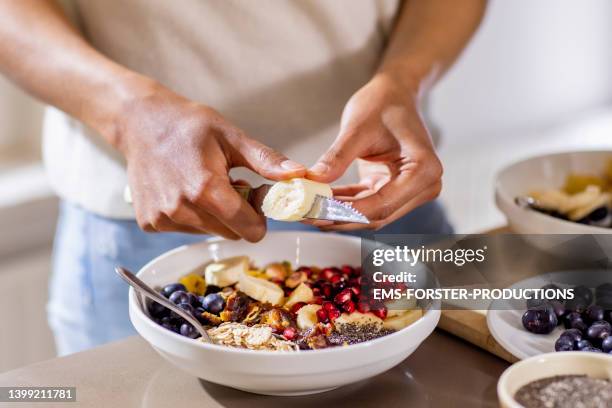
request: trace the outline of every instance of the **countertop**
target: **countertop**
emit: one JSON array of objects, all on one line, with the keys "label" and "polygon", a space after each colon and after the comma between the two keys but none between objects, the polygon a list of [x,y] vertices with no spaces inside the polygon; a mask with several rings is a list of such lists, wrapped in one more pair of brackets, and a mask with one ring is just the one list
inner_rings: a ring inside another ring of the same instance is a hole
[{"label": "countertop", "polygon": [[[163,360],[144,340],[137,336],[68,356],[54,359],[0,374],[0,386],[75,386],[77,403],[43,404],[47,407],[145,407],[150,408],[165,407],[246,407],[250,408],[263,407],[358,407],[497,407],[496,384],[498,378],[509,363],[445,332],[436,330],[414,353],[398,366],[376,377],[325,393],[299,397],[271,397],[252,394],[209,383],[186,374]],[[0,403],[2,407],[21,407],[27,405],[16,403]]]}]

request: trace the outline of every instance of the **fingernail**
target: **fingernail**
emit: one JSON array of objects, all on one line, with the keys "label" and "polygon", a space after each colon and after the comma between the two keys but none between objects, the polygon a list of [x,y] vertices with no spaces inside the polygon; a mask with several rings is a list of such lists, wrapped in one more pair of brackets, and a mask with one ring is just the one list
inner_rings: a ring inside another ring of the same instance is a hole
[{"label": "fingernail", "polygon": [[318,163],[311,167],[309,171],[313,173],[320,174],[324,174],[328,172],[330,167],[323,163]]},{"label": "fingernail", "polygon": [[304,169],[304,166],[300,164],[290,160],[286,160],[281,163],[281,167],[284,169],[289,170],[300,170]]}]

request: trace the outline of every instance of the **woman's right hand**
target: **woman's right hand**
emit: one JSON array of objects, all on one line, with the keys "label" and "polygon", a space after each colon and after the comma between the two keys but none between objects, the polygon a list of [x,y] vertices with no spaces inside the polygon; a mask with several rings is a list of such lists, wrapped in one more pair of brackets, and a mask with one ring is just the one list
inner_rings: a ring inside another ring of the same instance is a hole
[{"label": "woman's right hand", "polygon": [[262,239],[266,231],[265,218],[249,205],[232,187],[228,171],[234,167],[246,167],[268,179],[281,180],[293,177],[303,177],[306,171],[305,167],[288,159],[278,152],[258,142],[230,123],[212,108],[193,102],[155,83],[145,94],[127,103],[114,124],[114,137],[120,150],[126,158],[129,183],[138,224],[145,231],[154,232],[171,231],[214,234],[233,239],[243,238],[252,242]]}]

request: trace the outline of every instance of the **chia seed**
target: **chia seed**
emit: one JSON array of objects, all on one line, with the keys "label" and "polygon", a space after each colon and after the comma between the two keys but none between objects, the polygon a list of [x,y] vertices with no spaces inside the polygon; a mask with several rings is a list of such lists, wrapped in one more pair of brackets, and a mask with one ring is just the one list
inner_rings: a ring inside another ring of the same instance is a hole
[{"label": "chia seed", "polygon": [[375,339],[395,332],[395,330],[382,328],[378,325],[374,324],[359,325],[351,323],[341,324],[338,331],[335,331],[329,334],[328,339],[331,344],[336,345],[350,345]]},{"label": "chia seed", "polygon": [[539,380],[533,381],[523,386],[515,393],[514,397],[516,401],[526,408],[606,408],[612,406],[612,383],[608,380],[593,378],[583,375],[564,375],[544,378]]}]

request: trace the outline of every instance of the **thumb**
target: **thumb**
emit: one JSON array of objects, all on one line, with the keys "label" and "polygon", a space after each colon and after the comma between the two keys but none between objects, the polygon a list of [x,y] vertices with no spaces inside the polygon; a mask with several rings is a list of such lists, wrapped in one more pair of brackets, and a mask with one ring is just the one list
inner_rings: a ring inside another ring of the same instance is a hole
[{"label": "thumb", "polygon": [[334,142],[327,152],[323,154],[319,160],[308,170],[307,177],[312,180],[326,183],[330,183],[341,177],[354,160],[358,158],[360,153],[360,146],[353,138],[347,137],[339,137]]},{"label": "thumb", "polygon": [[306,170],[305,166],[291,160],[276,150],[248,137],[243,137],[237,147],[241,157],[240,164],[245,166],[262,176],[268,179],[275,180],[284,180],[296,177],[302,177],[306,174]]}]

